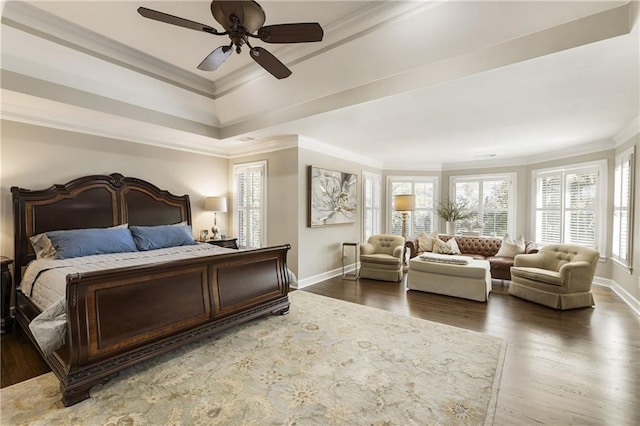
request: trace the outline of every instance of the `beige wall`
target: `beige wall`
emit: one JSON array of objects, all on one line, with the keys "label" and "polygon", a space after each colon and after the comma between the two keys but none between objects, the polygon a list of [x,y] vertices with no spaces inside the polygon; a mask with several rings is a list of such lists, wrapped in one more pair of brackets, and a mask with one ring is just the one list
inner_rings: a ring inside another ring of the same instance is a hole
[{"label": "beige wall", "polygon": [[[200,229],[208,229],[212,227],[213,213],[203,211],[204,198],[208,196],[226,194],[228,190],[227,160],[213,157],[182,152],[101,137],[19,123],[3,120],[0,124],[0,217],[1,253],[6,256],[13,257],[13,218],[10,186],[17,186],[30,189],[44,189],[55,183],[63,183],[85,175],[118,173],[146,180],[177,195],[190,194],[194,234]],[[219,215],[222,230],[226,227],[224,215]]]},{"label": "beige wall", "polygon": [[358,185],[357,192],[358,200],[362,199],[361,183],[363,166],[357,163],[322,154],[305,149],[299,149],[297,166],[299,179],[298,194],[298,202],[299,208],[297,222],[299,238],[299,244],[302,249],[299,258],[299,277],[303,279],[320,275],[332,270],[341,269],[342,263],[342,242],[359,242],[361,238],[362,219],[361,202],[358,203],[358,210],[355,223],[351,224],[333,225],[318,227],[307,227],[308,204],[307,191],[307,166],[314,166],[351,173],[358,174]]},{"label": "beige wall", "polygon": [[[229,182],[233,182],[233,165],[266,160],[267,164],[267,246],[289,243],[292,247],[287,256],[288,267],[298,276],[298,261],[299,246],[297,232],[297,223],[300,204],[298,199],[299,187],[304,182],[298,175],[298,147],[284,150],[235,158],[229,161]],[[233,202],[233,194],[230,194],[230,201]],[[228,222],[232,222],[231,217]],[[231,233],[235,235],[235,230]]]}]

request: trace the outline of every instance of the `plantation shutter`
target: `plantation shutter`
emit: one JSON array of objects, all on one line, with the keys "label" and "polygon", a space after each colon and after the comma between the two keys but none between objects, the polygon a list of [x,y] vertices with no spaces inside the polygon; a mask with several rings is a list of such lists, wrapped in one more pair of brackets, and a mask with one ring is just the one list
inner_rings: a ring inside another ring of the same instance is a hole
[{"label": "plantation shutter", "polygon": [[363,180],[364,205],[363,214],[363,233],[364,241],[366,242],[370,236],[380,233],[381,227],[380,218],[381,198],[381,178],[379,175],[368,173],[363,173]]},{"label": "plantation shutter", "polygon": [[[392,205],[393,213],[392,211],[391,230],[391,234],[396,235],[402,235],[402,217],[401,212],[395,211],[395,207]],[[412,194],[412,186],[411,182],[393,182],[392,185],[392,195]],[[412,212],[409,212],[409,216],[407,220],[407,236],[408,234],[410,239],[412,234],[410,227],[412,222]]]},{"label": "plantation shutter", "polygon": [[564,242],[566,243],[596,247],[595,235],[596,229],[596,213],[595,206],[598,172],[597,170],[586,170],[577,172],[567,173],[565,181],[567,186],[566,192],[567,196],[565,214],[565,231]]},{"label": "plantation shutter", "polygon": [[407,225],[407,238],[412,239],[417,238],[418,234],[423,230],[427,235],[435,230],[434,225],[435,216],[434,209],[435,194],[436,182],[435,178],[422,178],[405,177],[401,178],[390,178],[389,183],[389,189],[390,199],[389,206],[392,208],[389,215],[390,219],[389,229],[391,234],[398,235],[402,235],[402,216],[400,212],[396,212],[393,205],[393,195],[414,194],[415,198],[415,208],[413,212],[408,212]]},{"label": "plantation shutter", "polygon": [[616,157],[616,162],[614,174],[614,199],[612,253],[613,258],[629,268],[631,267],[631,246],[632,188],[634,152],[633,148]]},{"label": "plantation shutter", "polygon": [[249,165],[234,166],[234,170],[236,191],[235,204],[235,219],[238,236],[238,245],[242,248],[261,248],[264,244],[265,231],[264,228],[264,212],[265,206],[264,197],[266,186],[265,178],[266,172],[266,163],[262,162]]},{"label": "plantation shutter", "polygon": [[416,236],[422,231],[428,234],[432,232],[434,215],[433,209],[434,201],[434,186],[433,182],[417,182],[414,184],[415,204],[415,209],[412,215],[412,228],[410,233],[408,233],[410,239],[411,235]]},{"label": "plantation shutter", "polygon": [[536,188],[535,195],[535,234],[536,242],[542,244],[565,243],[592,247],[599,251],[601,255],[605,256],[604,229],[606,222],[606,181],[606,161],[599,161],[562,169],[543,171],[535,171],[534,176]]},{"label": "plantation shutter", "polygon": [[562,189],[561,185],[562,177],[560,173],[541,177],[537,179],[536,204],[536,241],[543,244],[561,243],[561,209],[562,205],[561,198]]}]

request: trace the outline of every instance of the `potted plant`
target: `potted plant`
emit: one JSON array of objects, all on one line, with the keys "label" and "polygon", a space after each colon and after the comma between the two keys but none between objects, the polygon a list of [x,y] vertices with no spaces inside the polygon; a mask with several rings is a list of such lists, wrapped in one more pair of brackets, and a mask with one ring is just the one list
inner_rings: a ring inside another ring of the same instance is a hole
[{"label": "potted plant", "polygon": [[466,220],[474,217],[474,212],[468,209],[466,201],[457,201],[447,200],[443,202],[436,202],[435,210],[437,215],[444,219],[446,222],[446,233],[449,235],[455,235],[455,223],[458,221]]}]

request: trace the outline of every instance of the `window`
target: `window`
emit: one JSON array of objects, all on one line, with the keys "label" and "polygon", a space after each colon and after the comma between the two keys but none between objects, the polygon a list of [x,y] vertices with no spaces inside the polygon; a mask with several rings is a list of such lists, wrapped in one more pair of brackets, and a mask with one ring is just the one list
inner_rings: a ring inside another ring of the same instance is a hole
[{"label": "window", "polygon": [[241,248],[259,248],[265,245],[266,237],[266,227],[265,223],[266,213],[266,161],[260,162],[234,165],[233,169],[234,173],[235,193],[234,200],[234,222],[238,237],[238,246]]},{"label": "window", "polygon": [[456,201],[465,203],[474,214],[472,218],[458,223],[456,227],[458,231],[480,231],[482,235],[488,235],[502,237],[506,234],[514,235],[515,201],[515,189],[516,174],[506,174],[504,175],[493,175],[452,177],[452,185],[453,197]]},{"label": "window", "polygon": [[436,194],[436,187],[437,179],[434,177],[425,178],[421,177],[390,177],[389,180],[388,200],[387,204],[390,212],[388,223],[389,233],[397,235],[401,235],[402,231],[402,222],[401,213],[393,210],[393,195],[406,194],[415,194],[415,210],[409,213],[407,224],[407,239],[415,238],[422,231],[428,234],[434,231],[434,202]]},{"label": "window", "polygon": [[606,217],[606,196],[605,192],[606,184],[606,160],[588,163],[557,169],[538,170],[533,172],[534,216],[533,221],[535,241],[541,244],[561,243],[587,246],[597,249],[603,256],[604,246],[604,232]]},{"label": "window", "polygon": [[368,241],[369,236],[381,233],[381,176],[373,173],[363,172],[363,197],[364,201],[363,216],[363,241]]},{"label": "window", "polygon": [[632,197],[633,191],[634,155],[634,146],[628,150],[617,156],[615,160],[614,183],[613,235],[612,242],[612,258],[630,270],[632,266],[631,257],[632,240],[633,208]]}]

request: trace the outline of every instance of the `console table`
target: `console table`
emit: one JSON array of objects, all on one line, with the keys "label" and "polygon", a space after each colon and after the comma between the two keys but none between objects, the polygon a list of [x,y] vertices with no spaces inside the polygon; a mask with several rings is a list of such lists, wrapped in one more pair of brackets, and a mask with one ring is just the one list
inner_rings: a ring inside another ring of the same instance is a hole
[{"label": "console table", "polygon": [[[342,273],[343,279],[352,280],[357,280],[359,276],[358,268],[359,254],[359,243],[343,242],[342,245]],[[352,248],[354,249],[354,274],[349,273],[345,273],[345,262],[346,254],[345,249]]]}]

